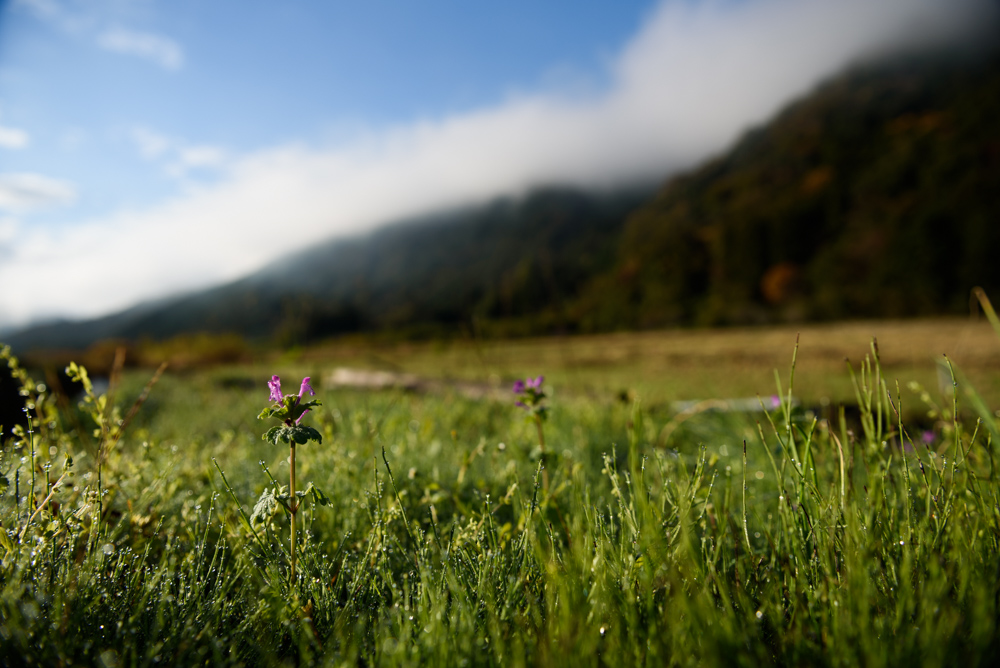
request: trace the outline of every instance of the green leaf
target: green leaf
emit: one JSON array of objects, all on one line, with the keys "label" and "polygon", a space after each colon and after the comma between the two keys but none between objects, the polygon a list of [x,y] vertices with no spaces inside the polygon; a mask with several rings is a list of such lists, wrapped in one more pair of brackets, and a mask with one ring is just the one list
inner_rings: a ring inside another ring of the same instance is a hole
[{"label": "green leaf", "polygon": [[277,507],[278,501],[275,497],[274,492],[272,488],[266,488],[261,495],[256,504],[250,518],[251,525],[260,522],[264,522],[271,517],[274,511]]},{"label": "green leaf", "polygon": [[294,431],[293,437],[296,443],[303,444],[311,440],[321,443],[322,441],[322,435],[315,428],[308,426],[295,425],[295,426],[287,428]]},{"label": "green leaf", "polygon": [[310,490],[316,503],[317,503],[323,506],[328,506],[330,502],[329,498],[318,488],[311,484],[310,485]]},{"label": "green leaf", "polygon": [[10,540],[7,534],[6,530],[0,529],[0,543],[3,547],[8,553],[14,553],[15,549],[14,545]]},{"label": "green leaf", "polygon": [[274,426],[269,429],[262,437],[262,439],[271,443],[277,446],[280,437],[280,433],[284,427],[280,426]]},{"label": "green leaf", "polygon": [[322,443],[322,435],[313,427],[298,425],[281,425],[272,427],[263,435],[262,439],[277,445],[281,443],[289,444],[293,443],[300,444],[304,444],[310,440]]}]

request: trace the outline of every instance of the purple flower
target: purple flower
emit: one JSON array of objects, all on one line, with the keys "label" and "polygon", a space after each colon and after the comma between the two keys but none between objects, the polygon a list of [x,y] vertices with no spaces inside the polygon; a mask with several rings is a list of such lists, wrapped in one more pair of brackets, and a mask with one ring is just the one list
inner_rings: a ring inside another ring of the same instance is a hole
[{"label": "purple flower", "polygon": [[776,408],[780,407],[781,403],[780,399],[777,395],[773,395],[770,399],[772,407],[772,408]]},{"label": "purple flower", "polygon": [[310,412],[311,407],[321,405],[319,401],[307,398],[306,393],[315,396],[315,392],[310,383],[311,378],[307,376],[302,379],[298,395],[292,394],[283,395],[279,376],[274,374],[267,383],[270,392],[269,396],[273,403],[261,412],[260,418],[268,417],[275,418],[283,422],[288,428],[301,423],[303,417]]},{"label": "purple flower", "polygon": [[273,375],[271,380],[267,383],[270,390],[270,400],[281,403],[283,398],[281,392],[280,379],[278,375]]},{"label": "purple flower", "polygon": [[539,425],[544,420],[548,409],[544,404],[546,396],[541,387],[545,377],[541,375],[535,378],[529,377],[515,382],[512,389],[516,399],[515,406],[524,410],[529,417],[539,421]]},{"label": "purple flower", "polygon": [[933,431],[927,430],[922,432],[921,441],[926,445],[933,443],[935,439],[935,435]]}]

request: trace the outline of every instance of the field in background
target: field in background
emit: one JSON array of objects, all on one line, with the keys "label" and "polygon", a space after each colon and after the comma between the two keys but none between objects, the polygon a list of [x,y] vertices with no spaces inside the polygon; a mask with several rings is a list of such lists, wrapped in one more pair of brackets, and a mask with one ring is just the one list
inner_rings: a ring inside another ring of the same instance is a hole
[{"label": "field in background", "polygon": [[305,351],[296,365],[318,371],[340,366],[387,370],[434,378],[448,377],[492,383],[502,388],[508,379],[545,373],[557,393],[586,394],[608,399],[630,390],[648,404],[717,398],[768,396],[776,392],[773,371],[777,370],[786,383],[797,336],[800,340],[794,393],[806,404],[854,402],[854,394],[844,358],[850,359],[855,367],[871,352],[871,338],[877,337],[883,368],[890,381],[899,380],[904,392],[909,382],[916,381],[934,393],[950,384],[950,377],[937,369],[945,354],[991,406],[1000,398],[1000,344],[986,320],[938,319],[905,321],[872,321],[751,328],[678,330],[500,341],[463,340],[454,342],[376,346],[365,344],[332,343]]},{"label": "field in background", "polygon": [[[599,450],[623,439],[631,405],[637,400],[649,415],[651,436],[672,434],[671,447],[693,452],[700,442],[718,447],[721,417],[678,415],[684,407],[701,400],[744,399],[744,407],[755,409],[758,394],[767,402],[776,392],[775,371],[786,391],[797,334],[800,338],[793,393],[803,407],[836,423],[836,406],[847,405],[851,416],[858,405],[845,357],[858,369],[865,356],[871,354],[871,336],[877,336],[885,378],[894,395],[897,380],[906,419],[922,428],[933,428],[940,417],[928,417],[929,406],[912,384],[918,383],[938,406],[950,407],[950,373],[939,361],[946,352],[955,365],[960,384],[960,416],[972,419],[976,414],[968,391],[975,391],[992,410],[1000,407],[1000,343],[987,322],[951,319],[735,329],[687,330],[482,342],[467,339],[442,342],[383,344],[339,341],[303,350],[262,355],[254,362],[166,372],[134,425],[146,439],[182,449],[211,444],[216,456],[227,457],[228,442],[257,442],[261,424],[254,418],[267,394],[266,381],[273,375],[308,377],[331,398],[330,410],[352,406],[369,413],[376,404],[419,414],[423,407],[461,399],[461,404],[502,416],[507,425],[520,420],[511,410],[513,379],[543,374],[554,405],[553,420],[574,435],[566,440]],[[335,386],[330,379],[337,368],[387,373],[396,378],[420,380],[418,388],[388,388],[384,391]],[[754,425],[761,415],[735,414],[724,427],[726,442],[757,438]],[[151,371],[129,370],[121,394],[126,403],[139,394]],[[467,446],[479,438],[466,429],[449,436],[456,426],[435,421],[435,437],[443,442],[457,438]],[[578,432],[580,414],[600,415],[601,429],[583,438]]]}]

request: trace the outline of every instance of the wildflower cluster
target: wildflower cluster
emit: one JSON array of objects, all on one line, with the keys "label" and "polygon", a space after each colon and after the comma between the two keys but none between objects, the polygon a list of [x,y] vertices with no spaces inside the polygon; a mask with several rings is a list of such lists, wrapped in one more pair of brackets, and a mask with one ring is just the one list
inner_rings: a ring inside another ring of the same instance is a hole
[{"label": "wildflower cluster", "polygon": [[529,377],[524,380],[517,380],[513,386],[513,392],[517,398],[515,405],[525,410],[529,420],[546,420],[548,408],[544,403],[546,396],[542,389],[542,385],[545,376],[539,376],[533,379]]},{"label": "wildflower cluster", "polygon": [[302,418],[314,407],[322,405],[318,400],[302,401],[307,391],[311,397],[316,395],[310,384],[310,377],[304,377],[298,394],[282,395],[279,375],[274,375],[268,383],[272,405],[265,407],[259,415],[257,419],[274,418],[283,421],[282,425],[272,427],[263,435],[263,439],[276,445],[280,442],[287,444],[303,444],[310,440],[322,442],[321,434],[314,428],[300,425]]}]

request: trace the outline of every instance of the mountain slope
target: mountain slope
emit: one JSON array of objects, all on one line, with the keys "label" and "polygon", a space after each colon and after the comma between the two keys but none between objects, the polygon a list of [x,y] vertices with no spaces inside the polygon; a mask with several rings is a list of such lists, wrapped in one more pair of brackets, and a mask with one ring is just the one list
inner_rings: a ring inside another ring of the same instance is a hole
[{"label": "mountain slope", "polygon": [[8,338],[16,349],[85,347],[99,338],[160,339],[187,332],[235,332],[251,338],[274,339],[283,344],[299,343],[350,331],[400,329],[413,335],[425,330],[432,333],[477,316],[490,319],[515,318],[547,311],[546,328],[561,328],[560,311],[590,276],[610,266],[625,217],[652,194],[651,187],[601,194],[548,187],[519,198],[500,199],[486,205],[394,224],[363,237],[332,241],[287,258],[247,278],[209,290],[131,309],[119,314],[80,323],[56,323],[31,328]]},{"label": "mountain slope", "polygon": [[948,57],[913,57],[854,71],[827,83],[759,130],[749,134],[730,152],[671,182],[629,219],[614,267],[593,281],[573,311],[582,329],[763,322],[779,320],[893,317],[968,311],[970,289],[977,284],[1000,293],[1000,58],[952,54]]},{"label": "mountain slope", "polygon": [[1000,295],[1000,54],[910,56],[853,70],[826,82],[719,157],[659,188],[600,194],[555,188],[390,226],[366,236],[320,244],[243,280],[195,294],[144,305],[98,320],[35,327],[8,338],[19,349],[85,346],[100,338],[160,339],[188,332],[229,332],[290,345],[351,331],[391,331],[407,337],[440,333],[472,320],[494,333],[510,334],[869,317],[893,317],[964,312],[972,286]]}]

